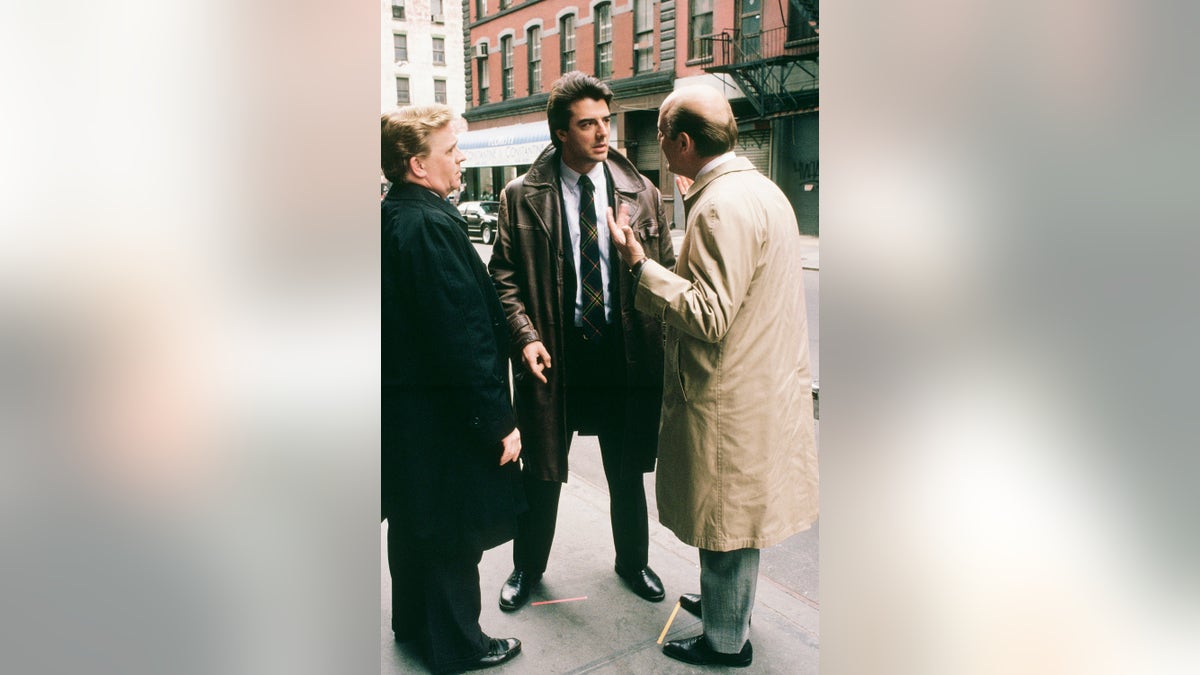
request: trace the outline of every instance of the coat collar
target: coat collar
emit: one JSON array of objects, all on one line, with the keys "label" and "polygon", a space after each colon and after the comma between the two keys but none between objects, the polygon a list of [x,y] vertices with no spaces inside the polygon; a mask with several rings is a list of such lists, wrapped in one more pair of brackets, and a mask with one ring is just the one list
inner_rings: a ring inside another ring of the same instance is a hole
[{"label": "coat collar", "polygon": [[462,216],[454,206],[444,199],[440,198],[432,191],[421,186],[405,182],[393,184],[385,197],[385,201],[399,202],[406,201],[415,201],[429,204],[458,220],[464,220]]},{"label": "coat collar", "polygon": [[[530,187],[549,187],[557,189],[559,178],[559,151],[551,144],[542,151],[527,173],[523,184]],[[627,194],[635,194],[645,189],[641,176],[629,160],[619,153],[610,151],[605,164],[616,191]]]},{"label": "coat collar", "polygon": [[746,171],[757,171],[750,161],[742,157],[735,157],[734,159],[724,162],[709,172],[705,174],[689,188],[684,198],[685,207],[690,207],[704,189],[719,177],[730,173]]},{"label": "coat collar", "polygon": [[[564,221],[561,217],[561,189],[559,179],[559,153],[552,144],[546,147],[531,166],[523,179],[524,193],[522,198],[536,222],[551,241],[561,242]],[[646,188],[642,177],[628,160],[618,153],[610,152],[604,164],[615,197],[612,204],[615,213],[622,205],[628,206],[631,222],[635,222],[640,214],[641,194]]]}]

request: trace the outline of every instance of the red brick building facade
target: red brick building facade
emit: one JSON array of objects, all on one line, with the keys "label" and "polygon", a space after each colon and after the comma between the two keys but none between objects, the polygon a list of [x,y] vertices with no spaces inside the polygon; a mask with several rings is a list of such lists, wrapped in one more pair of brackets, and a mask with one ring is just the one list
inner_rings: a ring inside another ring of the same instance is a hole
[{"label": "red brick building facade", "polygon": [[725,90],[739,120],[739,155],[746,155],[793,199],[802,228],[816,234],[817,141],[816,4],[808,0],[463,0],[468,130],[459,140],[467,156],[466,200],[496,195],[506,182],[522,172],[550,140],[545,115],[548,88],[562,73],[577,69],[603,79],[614,90],[612,144],[660,187],[665,200],[673,199],[673,183],[656,141],[657,108],[674,87],[702,82]]}]

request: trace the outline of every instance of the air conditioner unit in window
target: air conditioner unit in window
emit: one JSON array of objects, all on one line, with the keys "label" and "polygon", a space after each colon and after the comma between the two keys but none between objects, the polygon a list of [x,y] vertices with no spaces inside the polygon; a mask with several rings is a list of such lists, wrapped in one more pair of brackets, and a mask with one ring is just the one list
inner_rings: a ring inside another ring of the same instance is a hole
[{"label": "air conditioner unit in window", "polygon": [[474,46],[474,58],[483,58],[487,57],[489,52],[488,43],[481,43]]},{"label": "air conditioner unit in window", "polygon": [[444,23],[444,16],[440,14],[435,14],[430,16],[433,23],[441,24]]}]

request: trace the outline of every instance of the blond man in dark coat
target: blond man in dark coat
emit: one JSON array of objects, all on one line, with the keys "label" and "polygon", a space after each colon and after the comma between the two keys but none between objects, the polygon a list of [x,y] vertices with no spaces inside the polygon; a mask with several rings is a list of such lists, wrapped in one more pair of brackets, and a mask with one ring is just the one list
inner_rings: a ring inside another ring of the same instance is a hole
[{"label": "blond man in dark coat", "polygon": [[489,638],[478,625],[481,608],[478,567],[483,551],[513,538],[517,514],[524,508],[517,462],[522,446],[510,403],[507,370],[508,337],[501,308],[482,261],[467,238],[461,215],[445,199],[460,187],[462,152],[458,150],[449,107],[437,105],[405,108],[382,116],[382,167],[393,185],[382,202],[382,506],[388,524],[387,549],[392,585],[392,628],[398,642],[416,641],[434,673],[495,666],[515,656],[521,649],[520,640]]}]

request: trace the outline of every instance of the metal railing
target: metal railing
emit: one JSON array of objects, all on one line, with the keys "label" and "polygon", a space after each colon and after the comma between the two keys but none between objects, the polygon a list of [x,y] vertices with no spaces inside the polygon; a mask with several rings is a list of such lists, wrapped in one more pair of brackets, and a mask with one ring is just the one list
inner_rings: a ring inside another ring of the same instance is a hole
[{"label": "metal railing", "polygon": [[707,67],[721,67],[755,63],[780,58],[784,59],[798,57],[816,52],[818,48],[816,31],[807,23],[802,23],[789,39],[789,28],[785,26],[754,33],[745,33],[740,30],[727,30],[700,39],[702,46],[700,52],[712,55],[712,62]]}]

